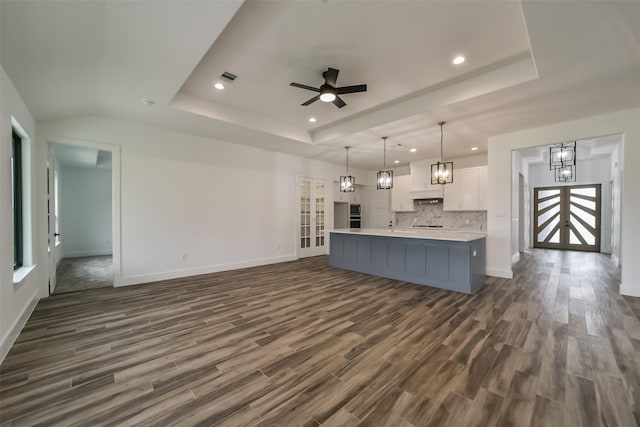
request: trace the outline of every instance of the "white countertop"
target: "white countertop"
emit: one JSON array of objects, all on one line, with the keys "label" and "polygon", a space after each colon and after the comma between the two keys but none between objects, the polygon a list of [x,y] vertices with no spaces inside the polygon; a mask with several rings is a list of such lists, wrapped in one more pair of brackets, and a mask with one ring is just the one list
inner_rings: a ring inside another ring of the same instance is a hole
[{"label": "white countertop", "polygon": [[393,231],[386,229],[335,229],[329,231],[334,233],[390,237],[413,238],[418,239],[439,240],[452,241],[467,242],[486,238],[486,233],[452,230],[448,230],[402,229],[397,229]]}]

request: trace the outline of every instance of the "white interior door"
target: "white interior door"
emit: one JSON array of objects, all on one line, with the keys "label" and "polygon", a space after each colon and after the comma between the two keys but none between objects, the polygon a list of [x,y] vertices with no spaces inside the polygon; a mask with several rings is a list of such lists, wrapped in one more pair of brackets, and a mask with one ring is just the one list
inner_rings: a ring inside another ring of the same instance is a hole
[{"label": "white interior door", "polygon": [[300,220],[298,230],[298,258],[326,254],[325,235],[325,213],[326,209],[325,202],[326,185],[324,180],[301,177],[298,180],[298,202],[299,216]]}]

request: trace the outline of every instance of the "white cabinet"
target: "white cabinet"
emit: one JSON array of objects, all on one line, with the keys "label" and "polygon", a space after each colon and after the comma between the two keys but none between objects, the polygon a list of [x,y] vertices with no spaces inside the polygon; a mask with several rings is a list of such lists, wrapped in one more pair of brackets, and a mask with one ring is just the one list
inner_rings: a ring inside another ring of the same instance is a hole
[{"label": "white cabinet", "polygon": [[437,162],[437,158],[432,160],[427,160],[415,161],[410,163],[411,173],[411,181],[410,196],[412,199],[441,198],[443,197],[443,190],[441,185],[431,185],[431,164]]},{"label": "white cabinet", "polygon": [[340,186],[339,182],[334,182],[334,202],[357,203],[361,203],[357,201],[358,197],[357,193],[360,189],[356,185],[356,191],[352,192],[340,192]]},{"label": "white cabinet", "polygon": [[488,187],[488,167],[484,167],[480,168],[478,177],[479,187],[479,210],[483,211],[487,211]]},{"label": "white cabinet", "polygon": [[486,210],[487,176],[487,166],[461,169],[454,169],[453,183],[444,185],[444,191],[443,210],[448,211],[475,211]]},{"label": "white cabinet", "polygon": [[410,193],[412,181],[412,175],[394,176],[393,188],[391,190],[391,210],[395,212],[411,212],[415,211],[413,198],[410,197]]}]

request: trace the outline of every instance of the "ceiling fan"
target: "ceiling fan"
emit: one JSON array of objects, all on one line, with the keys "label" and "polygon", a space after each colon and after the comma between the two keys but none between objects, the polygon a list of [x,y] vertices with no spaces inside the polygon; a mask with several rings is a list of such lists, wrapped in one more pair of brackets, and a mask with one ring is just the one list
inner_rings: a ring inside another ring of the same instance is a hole
[{"label": "ceiling fan", "polygon": [[291,86],[313,91],[320,94],[300,105],[307,106],[318,100],[325,102],[332,102],[339,108],[345,107],[346,103],[341,99],[339,95],[361,92],[367,91],[367,85],[365,84],[341,87],[336,87],[336,81],[340,70],[332,68],[328,68],[322,75],[326,82],[318,88],[293,82],[289,84]]}]

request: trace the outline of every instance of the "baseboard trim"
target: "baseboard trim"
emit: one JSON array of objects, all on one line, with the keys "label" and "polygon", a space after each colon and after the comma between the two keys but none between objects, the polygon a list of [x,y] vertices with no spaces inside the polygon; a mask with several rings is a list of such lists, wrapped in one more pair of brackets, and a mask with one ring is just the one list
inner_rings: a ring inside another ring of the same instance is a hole
[{"label": "baseboard trim", "polygon": [[640,287],[638,286],[628,285],[620,283],[620,294],[622,295],[634,297],[640,297]]},{"label": "baseboard trim", "polygon": [[297,258],[295,254],[282,256],[258,259],[233,263],[215,265],[188,269],[168,271],[164,272],[138,275],[114,278],[114,286],[116,287],[133,285],[158,281],[174,279],[191,276],[252,267],[296,260]]},{"label": "baseboard trim", "polygon": [[26,324],[37,304],[39,300],[38,293],[39,295],[39,289],[33,293],[31,298],[9,330],[7,332],[0,342],[0,364],[2,363],[9,352],[15,341]]},{"label": "baseboard trim", "polygon": [[486,270],[486,275],[495,277],[511,279],[513,278],[513,271],[510,269],[505,269],[491,268],[487,267]]},{"label": "baseboard trim", "polygon": [[620,259],[615,254],[611,254],[611,258],[614,265],[619,266],[620,266]]},{"label": "baseboard trim", "polygon": [[67,258],[73,258],[91,256],[95,256],[112,255],[113,250],[99,250],[97,251],[84,251],[64,253],[62,257],[62,259]]},{"label": "baseboard trim", "polygon": [[512,260],[511,258],[512,264],[513,264],[519,261],[520,259],[520,254],[519,252],[512,255]]}]

